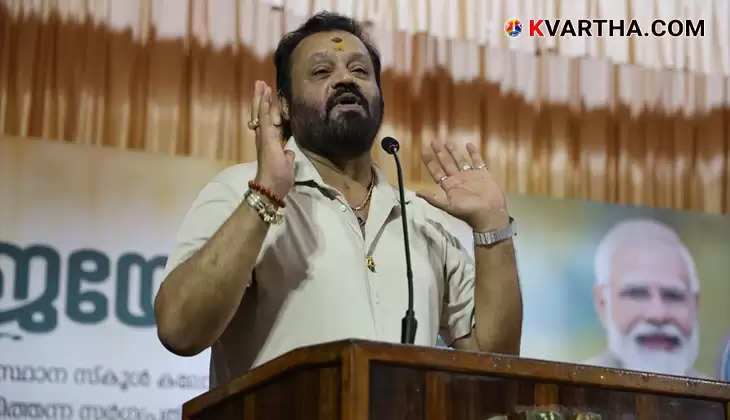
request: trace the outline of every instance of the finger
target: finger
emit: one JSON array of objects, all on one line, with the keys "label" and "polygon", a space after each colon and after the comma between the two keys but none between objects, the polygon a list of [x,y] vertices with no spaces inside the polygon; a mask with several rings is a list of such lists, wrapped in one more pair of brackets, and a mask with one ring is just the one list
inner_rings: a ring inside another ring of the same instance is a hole
[{"label": "finger", "polygon": [[260,103],[258,115],[260,126],[268,128],[271,124],[271,118],[270,114],[271,104],[271,92],[269,87],[265,86],[263,94]]},{"label": "finger", "polygon": [[421,149],[422,157],[423,161],[429,173],[433,179],[439,185],[441,181],[446,175],[446,174],[438,160],[431,146],[427,145]]},{"label": "finger", "polygon": [[445,146],[447,150],[451,156],[457,167],[459,171],[469,170],[469,168],[473,168],[473,164],[470,157],[467,152],[466,148],[456,144],[452,141],[448,141]]},{"label": "finger", "polygon": [[448,204],[448,200],[446,195],[444,191],[432,192],[422,191],[417,192],[417,196],[422,198],[432,205],[442,210],[446,211]]},{"label": "finger", "polygon": [[271,96],[271,107],[270,111],[272,123],[275,126],[281,126],[282,123],[280,103],[277,96],[272,93]]},{"label": "finger", "polygon": [[448,176],[452,176],[458,173],[459,171],[453,158],[448,150],[444,146],[444,145],[437,141],[432,141],[431,144],[432,149],[445,173]]},{"label": "finger", "polygon": [[484,165],[485,163],[480,154],[477,148],[474,144],[469,142],[469,143],[465,144],[471,158],[474,169]]},{"label": "finger", "polygon": [[261,99],[263,95],[264,91],[263,86],[263,82],[257,80],[254,85],[254,92],[251,104],[251,120],[258,118]]},{"label": "finger", "polygon": [[281,128],[273,124],[274,105],[275,106],[273,93],[271,87],[265,86],[265,92],[262,98],[259,112],[260,128],[262,133],[261,140],[267,142],[266,146],[275,147],[280,150],[283,149]]}]

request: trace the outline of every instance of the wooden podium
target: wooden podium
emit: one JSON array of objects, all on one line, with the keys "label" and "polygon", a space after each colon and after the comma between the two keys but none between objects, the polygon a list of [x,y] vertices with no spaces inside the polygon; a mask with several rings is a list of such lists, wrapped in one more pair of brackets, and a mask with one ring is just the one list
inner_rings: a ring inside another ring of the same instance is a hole
[{"label": "wooden podium", "polygon": [[320,419],[365,420],[416,419],[441,420],[563,419],[643,419],[660,420],[671,419],[730,420],[730,384],[719,382],[536,360],[507,356],[355,340],[346,340],[298,349],[271,361],[218,388],[192,399],[183,406],[183,419],[301,420]]}]

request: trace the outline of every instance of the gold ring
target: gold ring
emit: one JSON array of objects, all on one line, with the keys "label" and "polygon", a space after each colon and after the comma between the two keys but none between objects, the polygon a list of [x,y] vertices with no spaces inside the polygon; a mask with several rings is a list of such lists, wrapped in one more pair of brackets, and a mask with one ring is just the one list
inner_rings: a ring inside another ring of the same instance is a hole
[{"label": "gold ring", "polygon": [[255,131],[260,125],[259,119],[258,118],[254,118],[253,120],[248,121],[247,125],[249,129],[253,130]]},{"label": "gold ring", "polygon": [[471,165],[467,164],[461,166],[461,171],[466,171],[471,170],[474,168]]},{"label": "gold ring", "polygon": [[449,177],[445,175],[443,176],[438,180],[437,184],[439,184],[439,185]]},{"label": "gold ring", "polygon": [[483,169],[487,168],[487,164],[486,163],[482,163],[480,164],[475,168],[478,169]]}]

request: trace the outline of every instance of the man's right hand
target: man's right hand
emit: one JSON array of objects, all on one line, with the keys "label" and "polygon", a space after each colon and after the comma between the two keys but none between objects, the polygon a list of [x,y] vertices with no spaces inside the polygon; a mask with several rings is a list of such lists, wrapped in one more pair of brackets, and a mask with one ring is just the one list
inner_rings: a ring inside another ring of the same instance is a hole
[{"label": "man's right hand", "polygon": [[294,152],[283,149],[281,124],[282,119],[278,102],[269,86],[264,81],[255,81],[251,117],[252,121],[258,119],[259,125],[256,129],[256,146],[258,167],[255,182],[272,191],[283,199],[292,187],[294,183]]}]

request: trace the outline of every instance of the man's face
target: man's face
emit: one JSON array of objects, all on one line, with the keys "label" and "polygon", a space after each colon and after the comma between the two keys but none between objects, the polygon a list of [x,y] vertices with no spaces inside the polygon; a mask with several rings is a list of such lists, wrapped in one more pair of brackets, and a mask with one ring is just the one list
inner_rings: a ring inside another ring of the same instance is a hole
[{"label": "man's face", "polygon": [[292,98],[289,107],[292,130],[297,140],[303,147],[330,158],[353,158],[369,151],[382,119],[383,107],[381,92],[376,82],[375,71],[367,48],[357,37],[345,31],[332,31],[312,34],[301,41],[293,52],[291,71]]},{"label": "man's face", "polygon": [[696,317],[697,307],[697,297],[690,289],[688,268],[677,246],[656,241],[643,241],[627,245],[617,251],[613,258],[610,285],[602,286],[603,312],[602,317],[609,333],[609,346],[614,353],[621,358],[628,369],[649,370],[667,373],[684,374],[692,365],[697,356],[698,332]]}]

